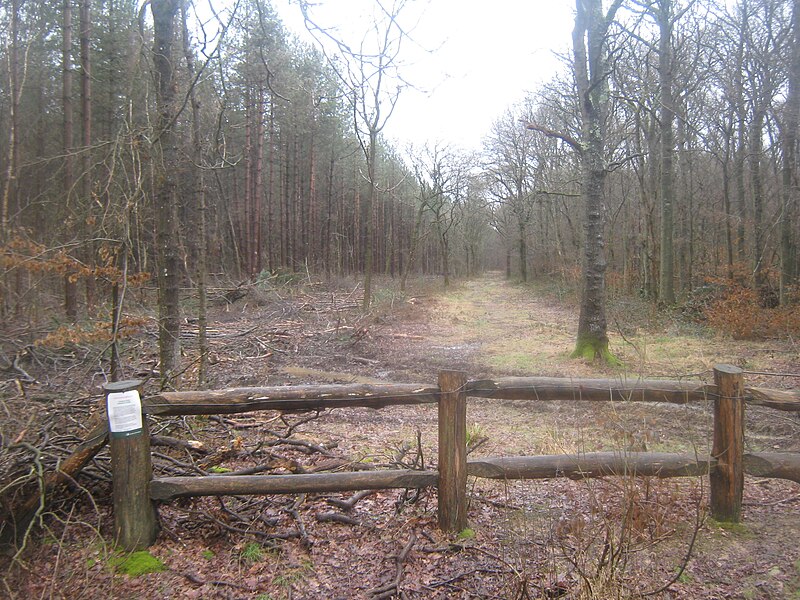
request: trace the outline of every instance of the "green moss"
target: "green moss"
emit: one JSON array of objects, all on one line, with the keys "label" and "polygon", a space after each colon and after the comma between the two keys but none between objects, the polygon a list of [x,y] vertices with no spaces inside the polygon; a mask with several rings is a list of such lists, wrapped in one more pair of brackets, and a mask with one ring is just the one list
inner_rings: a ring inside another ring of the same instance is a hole
[{"label": "green moss", "polygon": [[458,533],[457,538],[463,540],[471,539],[475,538],[476,534],[474,530],[470,528],[465,528]]},{"label": "green moss", "polygon": [[226,473],[231,472],[231,469],[229,468],[216,466],[212,466],[209,470],[210,472],[215,473]]},{"label": "green moss", "polygon": [[712,518],[711,517],[708,521],[710,525],[726,531],[732,533],[742,536],[748,536],[753,534],[744,524],[724,521],[718,521]]},{"label": "green moss", "polygon": [[158,558],[145,551],[141,551],[128,554],[119,554],[111,556],[108,561],[108,565],[117,572],[133,577],[141,576],[145,574],[161,572],[166,569],[166,565]]},{"label": "green moss", "polygon": [[201,552],[202,557],[207,560],[209,560],[213,559],[215,555],[213,551],[206,549]]},{"label": "green moss", "polygon": [[608,342],[589,336],[580,336],[576,342],[576,346],[573,352],[571,353],[570,358],[582,358],[590,362],[598,361],[610,366],[616,367],[623,366],[623,363],[608,350]]}]

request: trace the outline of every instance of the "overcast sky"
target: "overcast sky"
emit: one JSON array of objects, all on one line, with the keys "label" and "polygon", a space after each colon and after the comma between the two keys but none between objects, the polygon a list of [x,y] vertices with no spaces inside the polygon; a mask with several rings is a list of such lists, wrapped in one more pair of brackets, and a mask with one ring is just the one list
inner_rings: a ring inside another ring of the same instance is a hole
[{"label": "overcast sky", "polygon": [[[523,98],[526,92],[549,80],[560,64],[554,52],[563,54],[569,50],[575,2],[569,0],[431,0],[419,3],[427,7],[413,35],[419,47],[432,50],[427,52],[408,44],[404,77],[418,88],[405,90],[400,97],[398,106],[384,133],[402,146],[409,142],[443,141],[468,149],[477,149],[496,118],[508,107]],[[273,5],[278,11],[287,28],[308,40],[297,5],[287,0],[273,0]],[[347,13],[361,3],[350,0],[317,0],[336,9],[336,17],[353,22],[358,18]]]}]

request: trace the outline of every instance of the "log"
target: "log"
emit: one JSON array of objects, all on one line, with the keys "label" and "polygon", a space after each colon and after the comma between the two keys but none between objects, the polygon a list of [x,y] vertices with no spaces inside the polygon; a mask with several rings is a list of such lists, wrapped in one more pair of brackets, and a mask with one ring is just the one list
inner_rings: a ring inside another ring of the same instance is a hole
[{"label": "log", "polygon": [[783,411],[796,411],[800,412],[800,390],[792,390],[792,391],[763,388],[753,388],[747,387],[744,392],[746,401],[750,404],[767,407]]},{"label": "log", "polygon": [[465,386],[467,378],[465,373],[458,371],[442,371],[439,375],[439,386],[441,393],[438,409],[438,462],[439,478],[438,501],[438,525],[444,532],[459,532],[467,527],[466,495],[467,474],[466,463],[466,399]]},{"label": "log", "polygon": [[776,478],[785,479],[800,483],[800,454],[796,453],[749,453],[744,455],[743,459],[745,472],[749,475],[765,478]]},{"label": "log", "polygon": [[305,411],[358,406],[378,408],[394,405],[436,403],[439,399],[438,388],[425,384],[350,384],[313,385],[239,388],[209,391],[164,392],[147,398],[144,402],[146,414],[167,416],[192,415],[232,414],[262,410]]},{"label": "log", "polygon": [[708,400],[708,392],[716,392],[716,388],[702,383],[664,380],[632,380],[628,381],[608,379],[581,379],[538,377],[509,377],[492,380],[474,380],[467,383],[467,394],[474,397],[528,400],[625,401],[665,402],[682,404]]},{"label": "log", "polygon": [[171,477],[152,479],[150,486],[150,497],[154,500],[166,501],[181,497],[236,495],[260,495],[306,493],[322,493],[348,491],[400,488],[420,488],[438,485],[438,475],[437,471],[394,470],[377,471],[292,475],[267,475],[180,477]]},{"label": "log", "polygon": [[[562,401],[566,400],[589,401],[617,401],[662,402],[681,404],[693,402],[707,401],[718,393],[716,385],[674,380],[635,380],[625,381],[610,379],[581,379],[538,377],[510,377],[491,380],[472,380],[467,383],[468,395],[474,397],[521,400]],[[800,391],[791,391],[749,387],[744,390],[745,401],[750,404],[786,411],[800,411]]]},{"label": "log", "polygon": [[564,477],[575,480],[611,476],[629,476],[666,478],[675,477],[705,476],[716,467],[716,460],[706,457],[668,453],[630,453],[600,452],[581,454],[535,456],[493,457],[470,460],[467,463],[467,471],[470,476],[494,479],[547,479]]},{"label": "log", "polygon": [[713,517],[718,521],[738,523],[741,518],[741,513],[744,482],[743,454],[744,450],[744,421],[743,372],[740,368],[729,365],[717,365],[714,369],[715,380],[719,392],[714,401],[714,427],[712,449],[712,456],[718,460],[717,468],[710,474],[710,503]]}]

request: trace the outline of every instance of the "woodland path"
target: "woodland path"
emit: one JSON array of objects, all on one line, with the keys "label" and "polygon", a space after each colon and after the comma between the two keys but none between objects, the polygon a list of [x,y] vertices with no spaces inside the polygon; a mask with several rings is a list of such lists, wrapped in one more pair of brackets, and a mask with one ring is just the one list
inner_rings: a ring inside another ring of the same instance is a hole
[{"label": "woodland path", "polygon": [[[569,376],[556,364],[563,362],[572,348],[577,321],[577,307],[570,302],[557,302],[522,285],[506,280],[501,272],[493,271],[481,277],[464,282],[461,286],[439,298],[431,315],[430,341],[432,345],[471,358],[480,370],[500,374],[544,374],[554,376]],[[569,375],[577,376],[572,363]]]}]

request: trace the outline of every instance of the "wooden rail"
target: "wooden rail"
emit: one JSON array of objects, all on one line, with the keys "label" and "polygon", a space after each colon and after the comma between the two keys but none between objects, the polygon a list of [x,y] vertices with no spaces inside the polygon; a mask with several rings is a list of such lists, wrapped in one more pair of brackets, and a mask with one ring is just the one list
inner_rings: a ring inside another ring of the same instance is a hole
[{"label": "wooden rail", "polygon": [[[326,474],[177,477],[153,478],[145,418],[142,429],[118,434],[110,427],[114,493],[115,528],[118,543],[129,551],[152,545],[158,531],[154,502],[194,496],[326,492],[372,489],[438,487],[438,526],[450,532],[463,530],[467,523],[467,476],[501,479],[585,478],[615,476],[664,477],[709,476],[712,513],[719,520],[739,521],[744,472],[760,477],[787,479],[800,483],[800,454],[778,453],[744,453],[744,404],[800,411],[799,393],[744,387],[741,369],[721,364],[714,369],[715,384],[657,380],[566,379],[537,377],[520,377],[491,380],[468,380],[464,372],[442,371],[437,386],[419,384],[332,385],[241,388],[207,392],[166,392],[144,399],[140,411],[151,416],[229,414],[261,410],[302,411],[359,406],[381,408],[392,405],[437,403],[439,412],[438,471],[407,471],[391,470]],[[490,457],[466,461],[466,402],[467,396],[530,401],[586,401],[708,403],[714,411],[714,437],[711,457],[664,453],[594,453],[550,456]],[[121,382],[107,388],[107,403],[111,405],[111,394],[137,389],[139,382]]]}]

